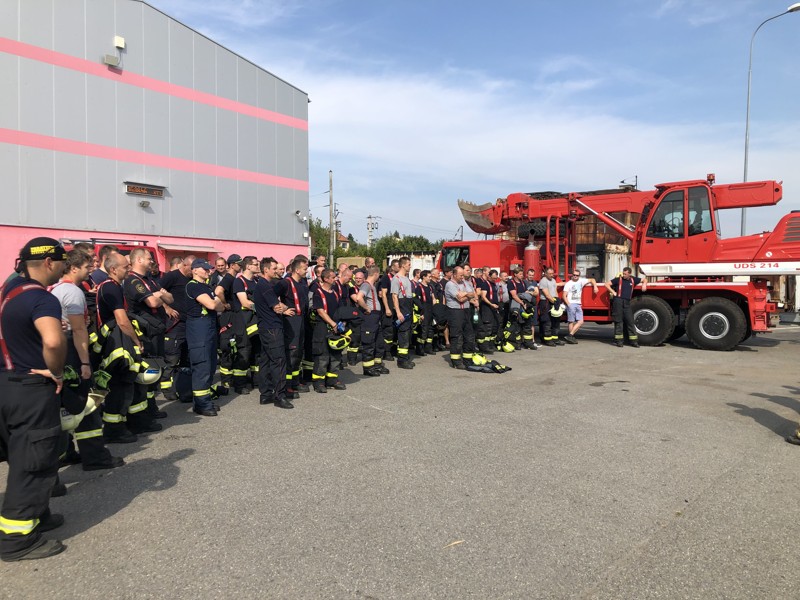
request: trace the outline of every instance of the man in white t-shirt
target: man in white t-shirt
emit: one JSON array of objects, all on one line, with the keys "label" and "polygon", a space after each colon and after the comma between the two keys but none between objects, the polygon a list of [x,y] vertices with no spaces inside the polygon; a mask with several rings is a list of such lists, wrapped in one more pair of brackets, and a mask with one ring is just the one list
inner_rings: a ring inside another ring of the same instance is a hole
[{"label": "man in white t-shirt", "polygon": [[563,289],[563,299],[566,305],[567,309],[568,333],[565,337],[565,341],[570,344],[576,344],[578,343],[574,336],[583,324],[582,297],[582,292],[584,287],[590,284],[592,285],[594,293],[598,294],[598,287],[595,279],[581,277],[581,273],[579,269],[574,269],[570,279],[565,285]]}]

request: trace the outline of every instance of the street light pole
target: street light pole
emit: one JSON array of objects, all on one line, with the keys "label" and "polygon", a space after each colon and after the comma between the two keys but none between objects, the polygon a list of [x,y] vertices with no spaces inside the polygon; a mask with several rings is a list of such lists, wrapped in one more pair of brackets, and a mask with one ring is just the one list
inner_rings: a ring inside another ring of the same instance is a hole
[{"label": "street light pole", "polygon": [[[800,10],[800,2],[791,5],[784,12],[764,20],[755,30],[752,35],[749,52],[748,81],[747,86],[746,128],[745,137],[744,166],[743,181],[748,182],[749,137],[750,111],[753,49],[755,37],[762,26],[773,20],[783,16]],[[746,208],[742,208],[741,219],[741,230],[740,235],[744,236],[746,229]]]}]

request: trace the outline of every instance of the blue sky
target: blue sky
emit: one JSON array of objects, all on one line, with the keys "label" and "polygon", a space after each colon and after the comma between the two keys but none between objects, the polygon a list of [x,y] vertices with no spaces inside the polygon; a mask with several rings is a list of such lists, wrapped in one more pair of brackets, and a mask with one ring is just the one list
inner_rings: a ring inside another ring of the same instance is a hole
[{"label": "blue sky", "polygon": [[[345,233],[366,242],[366,214],[380,215],[378,236],[394,230],[433,238],[450,237],[463,222],[455,201],[491,202],[512,192],[546,190],[572,191],[612,187],[638,174],[640,190],[665,181],[701,178],[713,171],[720,183],[742,181],[748,56],[751,34],[762,20],[787,10],[788,0],[610,0],[461,2],[334,0],[150,0],[153,5],[309,93],[310,206],[314,215],[327,219],[328,170],[334,171],[334,194]],[[748,234],[771,229],[782,214],[800,208],[800,116],[794,112],[800,90],[800,11],[766,24],[756,36],[753,64],[749,179],[784,180],[784,200],[773,208],[748,210]],[[723,216],[723,235],[738,235],[739,212]]]}]

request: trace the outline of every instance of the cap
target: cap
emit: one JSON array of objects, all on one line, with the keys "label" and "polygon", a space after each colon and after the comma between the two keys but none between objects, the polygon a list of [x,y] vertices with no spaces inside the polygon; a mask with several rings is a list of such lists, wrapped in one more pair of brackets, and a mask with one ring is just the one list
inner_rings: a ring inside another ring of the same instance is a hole
[{"label": "cap", "polygon": [[20,250],[19,257],[20,261],[42,260],[48,257],[58,261],[63,261],[67,260],[67,253],[62,244],[53,238],[45,237],[38,237],[31,240]]},{"label": "cap", "polygon": [[242,257],[240,255],[236,254],[232,254],[228,257],[227,261],[228,265],[231,265],[235,263],[239,263],[242,261]]},{"label": "cap", "polygon": [[213,267],[204,259],[198,258],[200,259],[195,259],[192,263],[191,268],[193,269],[202,268],[208,270],[212,270]]}]

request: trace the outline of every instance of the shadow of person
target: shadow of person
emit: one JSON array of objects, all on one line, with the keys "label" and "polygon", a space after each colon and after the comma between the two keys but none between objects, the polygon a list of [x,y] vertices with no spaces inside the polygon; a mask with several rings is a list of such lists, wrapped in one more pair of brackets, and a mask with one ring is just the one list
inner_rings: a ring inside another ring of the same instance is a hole
[{"label": "shadow of person", "polygon": [[797,427],[797,423],[766,409],[750,407],[742,404],[734,403],[727,403],[727,405],[733,408],[737,414],[753,419],[754,421],[782,438],[793,434]]},{"label": "shadow of person", "polygon": [[133,461],[113,471],[104,471],[102,475],[82,480],[70,486],[67,496],[51,500],[51,510],[65,514],[65,523],[59,530],[59,539],[66,540],[88,530],[120,512],[142,493],[164,491],[176,485],[181,470],[177,463],[194,454],[195,450],[191,448],[183,448],[161,458],[149,458]]},{"label": "shadow of person", "polygon": [[749,395],[755,397],[762,398],[779,405],[794,411],[800,413],[800,401],[799,399],[783,396],[772,395],[756,392],[754,392]]}]

